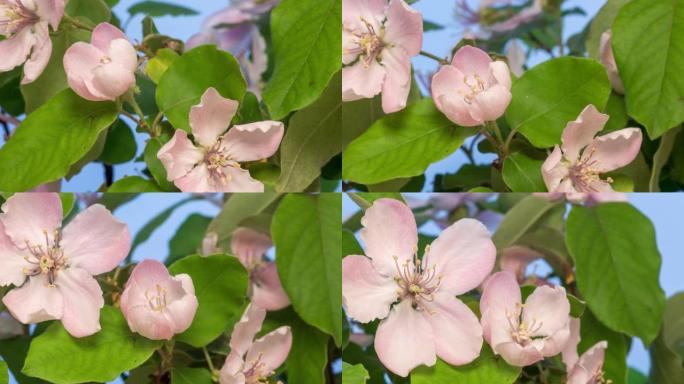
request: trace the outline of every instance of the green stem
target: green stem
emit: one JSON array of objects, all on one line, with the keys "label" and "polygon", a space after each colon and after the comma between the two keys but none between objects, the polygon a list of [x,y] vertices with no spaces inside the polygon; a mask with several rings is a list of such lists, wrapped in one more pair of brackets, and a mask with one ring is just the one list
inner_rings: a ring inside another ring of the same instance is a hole
[{"label": "green stem", "polygon": [[82,29],[93,32],[93,28],[85,24],[84,24],[77,19],[75,18],[65,14],[63,17],[64,20],[76,27]]},{"label": "green stem", "polygon": [[122,108],[120,110],[121,113],[127,116],[136,122],[141,128],[145,130],[153,137],[159,136],[159,133],[155,130],[150,128],[145,119],[145,115],[135,99],[134,92],[133,88],[123,96],[123,100],[129,105],[133,108],[134,112],[138,115],[138,119],[133,118],[130,113],[129,113]]},{"label": "green stem", "polygon": [[431,59],[436,61],[442,65],[448,65],[449,63],[448,61],[438,56],[424,51],[420,51],[420,55]]},{"label": "green stem", "polygon": [[660,144],[653,158],[653,163],[651,175],[649,182],[649,192],[660,192],[660,188],[659,184],[661,171],[663,167],[667,162],[672,152],[675,142],[677,134],[682,130],[682,125],[669,130],[661,137]]},{"label": "green stem", "polygon": [[517,128],[513,128],[506,139],[505,143],[504,144],[504,149],[505,153],[509,153],[510,147],[510,145],[514,137],[517,132]]},{"label": "green stem", "polygon": [[215,367],[214,366],[210,355],[206,347],[203,347],[202,350],[207,363],[212,373],[216,371]]}]

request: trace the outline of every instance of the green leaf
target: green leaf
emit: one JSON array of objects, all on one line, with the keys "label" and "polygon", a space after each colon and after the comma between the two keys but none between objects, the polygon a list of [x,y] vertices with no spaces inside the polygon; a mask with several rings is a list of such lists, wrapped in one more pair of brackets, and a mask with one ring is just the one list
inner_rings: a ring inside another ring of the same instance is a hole
[{"label": "green leaf", "polygon": [[32,341],[23,371],[27,375],[44,379],[57,384],[95,381],[104,382],[114,380],[123,372],[135,368],[147,360],[162,343],[147,339],[130,331],[127,323],[119,309],[106,305],[101,311],[100,318],[101,330],[93,336],[81,338],[74,338],[67,333],[60,322],[55,322],[48,327],[46,331]]},{"label": "green leaf", "polygon": [[70,213],[73,209],[75,205],[76,199],[74,194],[72,193],[60,193],[60,198],[63,210],[63,216],[64,218],[68,217]]},{"label": "green leaf", "polygon": [[510,366],[500,357],[494,355],[491,350],[487,345],[484,344],[480,355],[474,362],[461,366],[452,366],[438,359],[436,364],[432,367],[421,366],[413,370],[411,374],[411,384],[477,384],[486,383],[511,384],[515,382],[521,371],[521,368]]},{"label": "green leaf", "polygon": [[163,192],[154,181],[138,176],[127,176],[113,183],[107,190],[108,193],[129,193],[152,192]]},{"label": "green leaf", "polygon": [[240,225],[247,218],[259,215],[276,201],[280,195],[275,193],[267,191],[263,193],[254,193],[234,194],[230,196],[224,204],[221,211],[210,224],[207,232],[215,232],[218,236],[218,245],[228,250],[230,246],[230,240],[233,233]]},{"label": "green leaf", "polygon": [[341,0],[284,0],[272,11],[270,24],[275,66],[274,72],[263,93],[264,100],[272,116],[276,119],[281,119],[292,111],[306,107],[319,97],[333,76],[341,68]]},{"label": "green leaf", "polygon": [[305,190],[321,173],[321,167],[341,151],[342,116],[341,111],[341,72],[337,73],[320,98],[308,107],[295,113],[289,121],[288,128],[280,148],[281,173],[276,186],[277,191],[299,192]]},{"label": "green leaf", "polygon": [[227,52],[219,50],[215,45],[203,45],[186,52],[175,60],[162,76],[159,82],[156,95],[157,104],[174,127],[191,132],[189,121],[189,114],[191,107],[200,103],[200,98],[208,88],[214,87],[223,97],[234,100],[242,100],[246,87],[246,83],[241,73],[240,67],[236,59]]},{"label": "green leaf", "polygon": [[20,67],[18,67],[8,72],[0,73],[0,107],[12,116],[19,116],[25,113],[25,103],[21,93],[20,84],[22,77],[22,72]]},{"label": "green leaf", "polygon": [[64,90],[26,118],[15,132],[11,139],[0,150],[0,190],[9,191],[25,191],[44,183],[56,180],[66,175],[70,167],[86,154],[95,143],[101,131],[112,124],[117,115],[115,103],[106,102],[93,102],[82,99],[70,90]]},{"label": "green leaf", "polygon": [[660,176],[662,168],[667,164],[673,151],[678,134],[682,131],[682,127],[678,126],[670,130],[663,135],[660,140],[660,143],[657,150],[653,156],[653,162],[650,180],[649,183],[649,192],[660,192]]},{"label": "green leaf", "polygon": [[0,354],[8,366],[11,373],[19,384],[39,384],[48,383],[48,382],[40,379],[26,376],[21,372],[24,365],[32,338],[29,336],[21,336],[3,340],[0,343]]},{"label": "green leaf", "polygon": [[627,114],[624,97],[613,92],[610,96],[603,112],[610,117],[605,126],[602,132],[610,132],[626,128],[629,118]]},{"label": "green leaf", "polygon": [[370,377],[367,370],[361,364],[351,365],[343,361],[342,366],[342,384],[365,384]]},{"label": "green leaf", "polygon": [[592,104],[599,110],[603,110],[608,100],[611,88],[605,68],[599,62],[590,59],[571,57],[562,57],[544,62],[525,72],[521,78],[514,82],[511,91],[513,96],[506,113],[506,119],[510,127],[516,129],[536,147],[547,148],[560,143],[561,134],[567,123],[576,119],[587,105]]},{"label": "green leaf", "polygon": [[237,112],[237,119],[240,124],[244,124],[262,121],[266,119],[263,115],[261,109],[259,100],[255,94],[251,92],[247,91],[245,94]]},{"label": "green leaf", "polygon": [[444,174],[440,174],[436,175],[434,184],[436,192],[453,191],[466,191],[484,186],[482,185],[490,182],[491,174],[491,166],[485,165],[463,164],[456,173]]},{"label": "green leaf", "polygon": [[131,250],[129,254],[129,258],[134,252],[137,246],[149,239],[153,232],[169,218],[177,208],[187,203],[199,199],[196,197],[188,197],[172,205],[147,222],[138,232],[133,239]]},{"label": "green leaf", "polygon": [[212,384],[212,374],[208,369],[202,368],[178,367],[174,367],[171,371],[171,384]]},{"label": "green leaf", "polygon": [[364,252],[353,233],[347,229],[343,229],[342,238],[342,256],[353,255],[363,255]]},{"label": "green leaf", "polygon": [[119,119],[109,128],[103,150],[99,157],[99,161],[111,165],[124,163],[133,159],[137,152],[137,144],[131,128],[125,123]]},{"label": "green leaf", "polygon": [[345,149],[350,143],[364,132],[376,121],[385,114],[382,109],[381,96],[377,96],[373,98],[363,99],[350,102],[342,102],[342,114],[344,117],[342,120],[342,148]]},{"label": "green leaf", "polygon": [[499,252],[508,247],[515,244],[526,234],[539,227],[545,220],[553,215],[554,211],[565,210],[564,204],[550,201],[546,199],[533,196],[528,196],[511,208],[506,214],[492,238]]},{"label": "green leaf", "polygon": [[398,112],[383,117],[376,121],[366,132],[350,143],[343,153],[343,178],[362,184],[374,184],[393,179],[421,175],[430,164],[449,156],[461,145],[467,136],[474,134],[475,130],[456,126],[437,110],[432,99],[423,99]]},{"label": "green leaf", "polygon": [[190,8],[189,8],[175,4],[157,1],[143,1],[128,8],[128,13],[132,16],[139,14],[147,15],[152,17],[167,16],[184,16],[197,15],[198,12]]},{"label": "green leaf", "polygon": [[170,252],[165,264],[170,264],[185,256],[196,253],[201,246],[206,230],[212,218],[195,213],[189,216],[185,220],[176,231],[174,235],[169,242],[169,248]]},{"label": "green leaf", "polygon": [[544,161],[530,158],[520,151],[507,156],[504,162],[502,175],[505,182],[513,192],[542,192],[547,190],[541,173],[541,168]]},{"label": "green leaf", "polygon": [[426,32],[432,31],[443,30],[445,27],[442,25],[427,20],[423,20],[423,31]]},{"label": "green leaf", "polygon": [[0,360],[0,384],[8,384],[9,380],[9,374],[8,367],[6,362],[2,360]]},{"label": "green leaf", "polygon": [[579,290],[587,301],[588,306],[601,322],[611,329],[641,338],[646,345],[650,344],[657,335],[665,303],[665,297],[658,280],[661,261],[661,257],[657,247],[654,228],[650,220],[635,208],[626,203],[607,203],[589,207],[574,206],[569,215],[567,222],[566,244],[575,261],[576,275]]},{"label": "green leaf", "polygon": [[145,147],[143,157],[150,173],[156,182],[157,185],[164,191],[170,192],[171,191],[178,191],[178,189],[172,182],[168,181],[165,167],[158,158],[157,154],[163,145],[162,139],[159,137],[149,139]]},{"label": "green leaf", "polygon": [[648,384],[648,377],[636,369],[631,367],[628,368],[627,379],[627,384]]},{"label": "green leaf", "polygon": [[610,29],[620,9],[631,0],[607,0],[594,17],[590,25],[586,40],[587,53],[593,58],[598,60],[600,56],[600,40],[602,33]]},{"label": "green leaf", "polygon": [[634,0],[622,7],[612,27],[612,46],[622,81],[625,87],[628,114],[645,126],[651,140],[659,137],[668,130],[684,121],[684,78],[679,74],[684,64],[684,10],[684,0]]},{"label": "green leaf", "polygon": [[608,346],[605,356],[605,360],[603,369],[605,373],[605,378],[612,380],[612,384],[626,384],[627,368],[626,364],[628,349],[628,345],[626,336],[610,329],[597,320],[593,314],[588,310],[581,316],[580,334],[581,340],[578,346],[578,352],[580,355],[597,343],[601,341],[608,341]]},{"label": "green leaf", "polygon": [[323,194],[316,196],[291,194],[283,198],[272,220],[271,233],[276,249],[276,263],[281,282],[291,301],[294,309],[303,320],[333,337],[337,346],[341,345],[342,340],[341,285],[341,246],[342,242],[341,221],[341,194]]},{"label": "green leaf", "polygon": [[173,63],[179,56],[176,52],[168,48],[162,48],[156,52],[156,55],[151,59],[150,59],[145,67],[145,72],[154,83],[158,84],[162,76],[166,71]]},{"label": "green leaf", "polygon": [[215,339],[225,331],[233,318],[241,315],[245,306],[248,283],[248,274],[236,257],[221,254],[204,257],[195,254],[179,260],[169,267],[169,271],[174,275],[186,273],[192,278],[199,306],[192,324],[188,330],[176,336],[176,340],[189,344],[195,347],[203,347]]},{"label": "green leaf", "polygon": [[75,17],[79,20],[93,27],[103,22],[109,22],[111,18],[111,11],[109,6],[104,0],[69,0],[65,9],[65,13],[71,17]]},{"label": "green leaf", "polygon": [[684,357],[681,352],[682,346],[684,343],[684,333],[682,325],[682,319],[684,319],[684,293],[679,293],[668,299],[663,319],[662,328],[658,336],[650,350],[652,365],[650,374],[651,382],[659,384],[680,384],[684,383]]}]

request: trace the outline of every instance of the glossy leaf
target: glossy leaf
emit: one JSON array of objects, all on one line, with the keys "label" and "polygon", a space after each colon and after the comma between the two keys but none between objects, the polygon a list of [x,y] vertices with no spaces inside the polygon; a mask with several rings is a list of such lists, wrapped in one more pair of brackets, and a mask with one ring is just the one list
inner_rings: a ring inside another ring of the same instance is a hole
[{"label": "glossy leaf", "polygon": [[102,153],[100,155],[99,160],[104,163],[112,165],[124,163],[130,161],[135,157],[137,150],[137,144],[133,133],[128,125],[119,119],[108,129],[106,139]]},{"label": "glossy leaf", "polygon": [[128,13],[132,16],[139,14],[142,14],[154,17],[163,16],[197,15],[198,12],[190,8],[175,4],[158,1],[142,1],[128,8]]},{"label": "glossy leaf", "polygon": [[541,174],[541,168],[544,161],[530,158],[522,152],[517,152],[507,156],[504,162],[502,175],[505,182],[513,192],[543,192],[547,190]]},{"label": "glossy leaf", "polygon": [[561,210],[565,212],[564,205],[556,202],[552,202],[543,198],[530,196],[525,198],[510,209],[505,216],[492,238],[499,252],[508,247],[515,244],[526,234],[530,232],[544,222],[548,218],[553,216],[554,212]]},{"label": "glossy leaf", "polygon": [[452,366],[438,359],[434,367],[428,367],[422,366],[412,371],[411,376],[411,384],[450,384],[454,383],[465,384],[495,383],[500,384],[511,384],[515,382],[521,371],[521,368],[508,365],[502,358],[494,355],[489,347],[485,343],[479,357],[471,363],[461,366]]},{"label": "glossy leaf", "polygon": [[138,176],[127,176],[115,182],[109,187],[107,188],[107,192],[112,193],[130,193],[153,192],[163,192],[154,181]]},{"label": "glossy leaf", "polygon": [[652,365],[650,376],[653,383],[664,384],[680,384],[684,383],[684,354],[682,350],[684,343],[684,333],[682,323],[684,316],[684,293],[679,293],[668,299],[663,319],[662,328],[656,340],[651,346],[650,350]]},{"label": "glossy leaf", "polygon": [[212,378],[212,374],[208,369],[202,368],[178,367],[174,367],[171,371],[171,384],[209,384],[213,383]]},{"label": "glossy leaf", "polygon": [[343,384],[365,384],[369,378],[369,375],[366,369],[360,364],[353,365],[343,362],[342,365],[342,380]]},{"label": "glossy leaf", "polygon": [[261,213],[274,203],[281,195],[269,191],[257,194],[233,194],[226,200],[220,212],[209,225],[207,231],[216,233],[218,236],[218,246],[224,249],[230,249],[230,240],[235,229],[237,229],[244,220],[257,215]]},{"label": "glossy leaf", "polygon": [[620,9],[631,0],[607,0],[594,17],[589,28],[586,39],[586,46],[589,56],[598,60],[600,56],[600,43],[601,35],[606,31],[610,29]]}]

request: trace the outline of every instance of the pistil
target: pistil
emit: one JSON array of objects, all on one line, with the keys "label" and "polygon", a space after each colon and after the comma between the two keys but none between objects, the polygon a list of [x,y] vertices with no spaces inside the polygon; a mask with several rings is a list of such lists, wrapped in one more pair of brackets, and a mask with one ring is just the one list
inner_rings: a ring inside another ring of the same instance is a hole
[{"label": "pistil", "polygon": [[398,257],[394,256],[397,273],[395,280],[398,286],[397,294],[400,300],[410,299],[415,308],[428,310],[425,307],[424,302],[430,302],[434,301],[434,295],[438,290],[441,284],[442,276],[436,274],[436,265],[429,265],[429,256],[430,248],[428,244],[425,250],[423,259],[419,259],[416,252],[411,260],[406,260],[400,265],[398,261]]},{"label": "pistil", "polygon": [[68,259],[64,254],[63,250],[60,248],[61,234],[59,230],[55,230],[53,237],[53,241],[51,242],[46,231],[44,231],[45,245],[32,245],[26,241],[26,250],[30,253],[23,258],[34,267],[25,267],[23,273],[29,277],[41,275],[45,275],[47,286],[53,287],[58,275],[59,270],[64,269],[68,267]]}]

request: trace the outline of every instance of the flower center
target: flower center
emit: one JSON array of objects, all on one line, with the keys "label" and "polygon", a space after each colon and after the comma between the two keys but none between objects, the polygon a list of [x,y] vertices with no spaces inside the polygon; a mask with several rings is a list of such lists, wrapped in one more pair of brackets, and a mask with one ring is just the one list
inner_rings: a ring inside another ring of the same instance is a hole
[{"label": "flower center", "polygon": [[543,327],[543,322],[533,319],[531,323],[528,324],[521,320],[522,309],[524,305],[516,302],[516,310],[513,314],[506,311],[506,315],[509,325],[512,339],[521,346],[526,346],[530,344],[530,342],[536,338],[540,338],[542,336],[534,335]]},{"label": "flower center", "polygon": [[15,3],[11,2],[7,4],[0,5],[0,33],[8,38],[10,37],[20,30],[29,25],[37,23],[40,19],[33,10],[27,9],[19,0]]},{"label": "flower center", "polygon": [[222,142],[222,137],[219,137],[214,145],[205,151],[204,162],[209,172],[211,179],[216,181],[225,186],[231,179],[231,175],[225,172],[225,168],[229,166],[237,168],[240,168],[240,164],[231,158]]},{"label": "flower center", "polygon": [[259,354],[256,360],[251,363],[246,370],[242,371],[245,377],[245,384],[262,384],[269,383],[268,378],[274,374],[275,372],[267,370],[266,365],[262,361],[262,354]]},{"label": "flower center", "polygon": [[584,151],[579,161],[573,164],[571,161],[567,160],[569,171],[569,177],[573,185],[578,192],[584,192],[588,193],[599,191],[591,184],[601,181],[611,183],[614,181],[610,177],[604,180],[600,178],[599,172],[593,169],[597,162],[592,159],[596,149],[592,146]]},{"label": "flower center", "polygon": [[463,97],[464,101],[468,104],[472,104],[472,103],[477,95],[485,90],[486,86],[485,82],[477,73],[470,75],[465,75],[463,82],[468,89],[468,91],[464,91],[462,88],[456,91]]},{"label": "flower center", "polygon": [[112,60],[109,56],[108,56],[104,56],[100,58],[100,63],[103,64],[107,64],[113,61]]},{"label": "flower center", "polygon": [[362,20],[366,27],[366,31],[361,33],[357,32],[352,34],[356,37],[355,44],[357,46],[347,51],[350,54],[354,54],[364,56],[360,59],[363,61],[365,67],[368,68],[372,63],[380,54],[386,45],[382,40],[381,36],[376,32],[374,27],[368,22],[362,19]]},{"label": "flower center", "polygon": [[613,384],[613,381],[604,377],[605,372],[604,374],[603,367],[601,366],[596,369],[596,370],[591,377],[589,383],[596,384]]},{"label": "flower center", "polygon": [[29,254],[23,258],[33,266],[23,268],[23,273],[27,276],[45,275],[47,286],[53,287],[59,271],[68,267],[68,258],[64,255],[64,251],[60,248],[61,234],[59,230],[55,230],[53,242],[51,242],[46,231],[44,231],[45,241],[45,245],[32,245],[26,242],[26,248]]},{"label": "flower center", "polygon": [[145,293],[145,296],[148,302],[150,309],[156,312],[161,312],[165,309],[167,305],[167,301],[166,296],[167,292],[165,288],[156,283],[155,290],[151,292],[148,289]]},{"label": "flower center", "polygon": [[441,284],[442,276],[436,274],[436,265],[429,265],[429,256],[430,248],[428,244],[425,250],[423,259],[419,259],[416,252],[411,260],[406,260],[400,265],[398,262],[398,257],[394,256],[395,264],[397,270],[397,274],[394,279],[398,287],[397,294],[400,300],[408,299],[412,301],[412,305],[417,309],[426,309],[423,302],[432,302],[434,299],[434,295],[438,290]]}]

